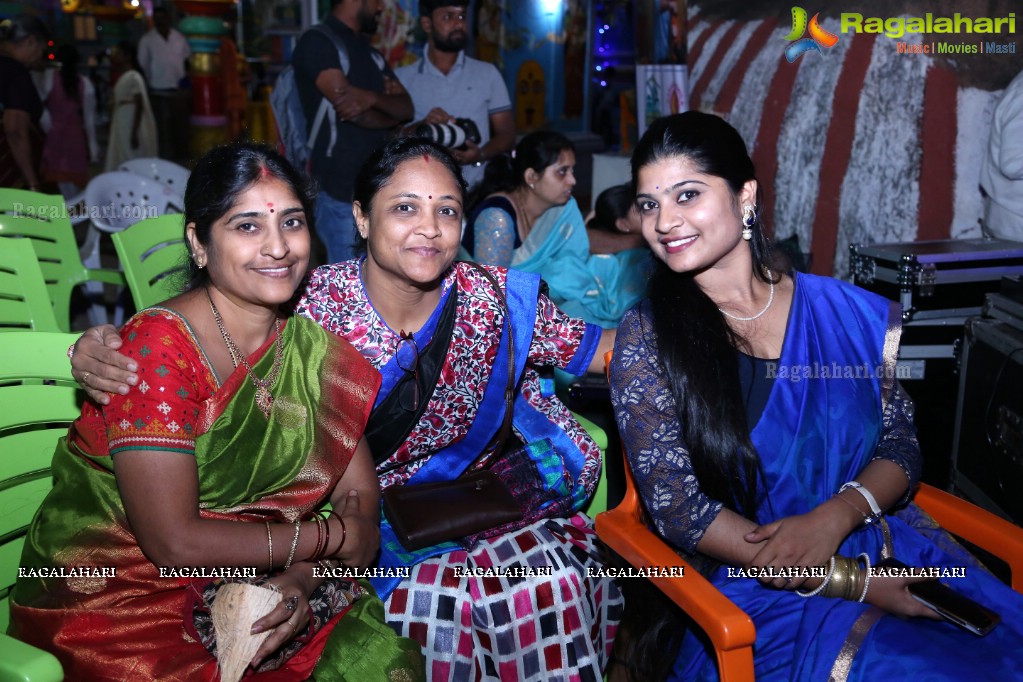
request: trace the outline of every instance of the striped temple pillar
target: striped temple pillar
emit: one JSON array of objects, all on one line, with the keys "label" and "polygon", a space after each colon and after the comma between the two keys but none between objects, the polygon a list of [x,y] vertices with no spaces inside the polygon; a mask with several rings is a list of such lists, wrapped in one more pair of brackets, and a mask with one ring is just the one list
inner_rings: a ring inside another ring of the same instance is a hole
[{"label": "striped temple pillar", "polygon": [[180,8],[195,14],[181,20],[178,25],[179,30],[185,35],[192,50],[189,75],[192,87],[192,113],[190,119],[190,155],[196,159],[213,147],[227,140],[227,120],[224,103],[224,88],[220,60],[221,39],[230,31],[219,14],[234,3],[188,0],[177,3]]},{"label": "striped temple pillar", "polygon": [[[994,105],[1001,93],[960,86],[958,75],[928,54],[898,54],[894,40],[871,34],[841,34],[835,47],[806,55],[789,64],[785,56],[788,17],[741,21],[704,18],[692,7],[689,14],[690,107],[723,115],[738,129],[750,148],[766,198],[763,214],[769,230],[779,237],[798,235],[802,249],[813,254],[812,271],[848,279],[848,244],[978,237],[982,205],[978,182]],[[824,18],[824,25],[837,33],[837,20]]]}]

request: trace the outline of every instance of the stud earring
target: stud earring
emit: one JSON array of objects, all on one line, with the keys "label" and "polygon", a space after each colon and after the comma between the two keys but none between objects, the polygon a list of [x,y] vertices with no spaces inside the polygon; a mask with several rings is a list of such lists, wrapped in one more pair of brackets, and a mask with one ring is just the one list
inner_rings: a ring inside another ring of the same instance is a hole
[{"label": "stud earring", "polygon": [[742,219],[743,229],[741,235],[744,240],[748,241],[752,239],[753,233],[752,228],[756,221],[756,212],[753,206],[748,204],[744,206]]}]

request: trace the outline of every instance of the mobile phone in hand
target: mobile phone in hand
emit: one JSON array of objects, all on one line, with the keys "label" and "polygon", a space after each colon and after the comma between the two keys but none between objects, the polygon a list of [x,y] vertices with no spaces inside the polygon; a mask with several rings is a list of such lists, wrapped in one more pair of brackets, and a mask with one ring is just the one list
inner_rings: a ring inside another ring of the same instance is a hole
[{"label": "mobile phone in hand", "polygon": [[[1001,620],[1000,615],[935,579],[908,584],[908,589],[914,599],[934,610],[947,620],[975,634],[982,636],[991,631]],[[878,567],[908,568],[905,564],[893,559],[881,561]]]}]

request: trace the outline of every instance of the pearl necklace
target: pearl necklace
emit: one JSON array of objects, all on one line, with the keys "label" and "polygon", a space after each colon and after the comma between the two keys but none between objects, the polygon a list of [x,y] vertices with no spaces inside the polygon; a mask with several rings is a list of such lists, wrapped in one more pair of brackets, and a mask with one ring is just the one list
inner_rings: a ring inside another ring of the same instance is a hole
[{"label": "pearl necklace", "polygon": [[758,319],[767,312],[773,303],[775,291],[775,284],[773,278],[773,274],[769,269],[767,272],[769,279],[770,288],[769,289],[769,300],[763,309],[758,313],[752,316],[746,317],[737,316],[729,313],[720,307],[718,309],[721,313],[730,318],[739,321],[752,321]]}]

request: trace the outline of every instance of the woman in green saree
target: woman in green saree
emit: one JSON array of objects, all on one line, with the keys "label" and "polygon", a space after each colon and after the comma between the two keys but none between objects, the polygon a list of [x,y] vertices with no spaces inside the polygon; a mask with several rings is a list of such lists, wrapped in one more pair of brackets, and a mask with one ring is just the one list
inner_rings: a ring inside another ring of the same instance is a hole
[{"label": "woman in green saree", "polygon": [[[258,145],[236,144],[212,150],[199,162],[186,187],[185,235],[189,245],[191,282],[184,293],[135,316],[121,331],[121,349],[139,364],[140,384],[101,407],[89,403],[55,451],[53,487],[29,529],[21,564],[24,569],[12,595],[12,635],[56,654],[68,679],[217,680],[216,643],[208,609],[221,585],[240,578],[273,586],[283,596],[280,604],[250,626],[253,633],[270,632],[251,662],[261,679],[367,680],[423,675],[418,644],[398,639],[384,623],[382,605],[366,584],[331,577],[340,566],[365,567],[379,549],[378,484],[363,432],[381,377],[348,343],[307,320],[283,313],[307,270],[310,250],[311,196],[301,176],[278,154]],[[334,510],[328,515],[313,515],[328,500]]]}]

